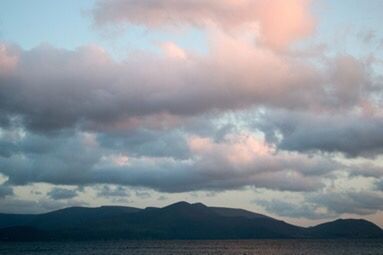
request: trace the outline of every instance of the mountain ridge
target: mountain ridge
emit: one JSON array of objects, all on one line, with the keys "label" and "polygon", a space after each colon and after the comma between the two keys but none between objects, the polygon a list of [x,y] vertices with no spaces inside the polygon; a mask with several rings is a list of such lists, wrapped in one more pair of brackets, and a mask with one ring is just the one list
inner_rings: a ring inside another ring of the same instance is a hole
[{"label": "mountain ridge", "polygon": [[324,239],[331,238],[383,238],[383,230],[375,224],[363,219],[339,219],[310,227],[297,226],[268,216],[237,208],[210,207],[200,203],[190,203],[182,201],[161,208],[153,207],[139,208],[123,206],[77,207],[71,207],[41,214],[0,214],[0,241],[34,241],[67,240],[144,239],[235,239],[316,238]]}]

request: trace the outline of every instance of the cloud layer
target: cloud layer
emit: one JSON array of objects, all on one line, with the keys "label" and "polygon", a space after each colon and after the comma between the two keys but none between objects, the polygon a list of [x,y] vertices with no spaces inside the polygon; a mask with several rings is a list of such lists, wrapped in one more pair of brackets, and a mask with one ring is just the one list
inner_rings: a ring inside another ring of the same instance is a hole
[{"label": "cloud layer", "polygon": [[[87,203],[78,199],[85,188],[93,187],[99,199],[120,199],[131,195],[127,188],[145,189],[174,194],[199,191],[218,192],[247,189],[295,194],[306,204],[296,208],[296,202],[266,197],[255,202],[265,210],[287,217],[318,219],[346,214],[368,215],[381,211],[382,183],[383,176],[381,159],[383,148],[382,78],[378,58],[355,56],[346,52],[332,52],[330,45],[318,46],[303,40],[315,32],[315,23],[309,0],[219,0],[207,1],[193,0],[177,1],[100,0],[91,12],[94,28],[100,31],[122,26],[129,31],[134,25],[155,31],[173,31],[193,29],[203,30],[207,38],[206,53],[197,53],[168,39],[155,43],[157,51],[131,51],[127,57],[117,60],[99,45],[85,45],[73,50],[60,49],[46,43],[28,50],[7,42],[0,42],[0,172],[4,177],[0,186],[0,204],[11,210],[28,205],[37,206],[30,201],[19,199],[21,187],[52,185],[42,189],[45,197],[38,202],[45,208],[51,208],[48,201],[57,200],[53,206]],[[136,191],[136,196],[146,198],[148,193]]]}]

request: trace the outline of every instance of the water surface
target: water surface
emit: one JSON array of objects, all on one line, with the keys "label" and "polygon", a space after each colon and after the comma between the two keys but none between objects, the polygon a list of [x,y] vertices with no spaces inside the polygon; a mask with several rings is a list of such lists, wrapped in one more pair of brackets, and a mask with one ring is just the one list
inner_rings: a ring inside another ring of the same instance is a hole
[{"label": "water surface", "polygon": [[97,255],[102,254],[119,255],[123,255],[127,254],[132,255],[198,255],[258,255],[303,255],[307,254],[324,255],[368,255],[383,255],[383,240],[246,240],[242,241],[132,241],[78,242],[53,242],[41,243],[37,242],[23,243],[0,243],[0,254],[14,255],[18,254],[67,255]]}]

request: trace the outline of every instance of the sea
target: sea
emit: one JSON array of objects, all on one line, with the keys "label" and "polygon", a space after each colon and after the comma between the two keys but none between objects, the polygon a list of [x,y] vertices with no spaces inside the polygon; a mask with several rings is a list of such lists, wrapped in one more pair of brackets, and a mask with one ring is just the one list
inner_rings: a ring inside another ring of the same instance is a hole
[{"label": "sea", "polygon": [[53,255],[97,255],[101,254],[114,255],[220,255],[343,255],[383,255],[383,239],[379,240],[250,240],[232,241],[228,240],[220,241],[108,241],[86,242],[28,242],[18,243],[6,242],[0,243],[0,255],[26,255],[30,254]]}]

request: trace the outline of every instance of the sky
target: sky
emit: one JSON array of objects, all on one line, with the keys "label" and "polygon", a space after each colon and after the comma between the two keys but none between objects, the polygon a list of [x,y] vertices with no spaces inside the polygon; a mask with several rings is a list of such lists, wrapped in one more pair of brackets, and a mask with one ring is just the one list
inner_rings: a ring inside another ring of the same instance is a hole
[{"label": "sky", "polygon": [[340,0],[99,0],[34,0],[1,0],[0,5],[0,211],[10,213],[40,213],[71,206],[121,205],[139,207],[167,205],[177,201],[201,202],[213,206],[238,207],[265,214],[296,224],[307,226],[338,218],[366,218],[383,227],[383,31],[381,26],[382,0]]}]

